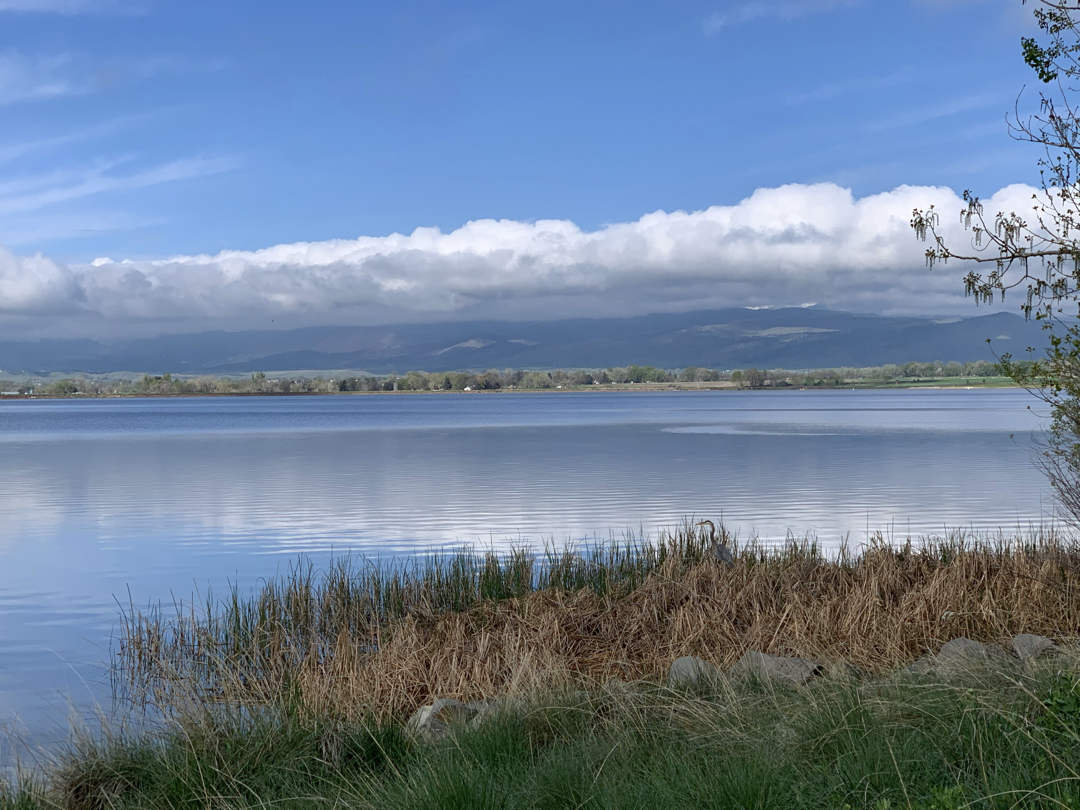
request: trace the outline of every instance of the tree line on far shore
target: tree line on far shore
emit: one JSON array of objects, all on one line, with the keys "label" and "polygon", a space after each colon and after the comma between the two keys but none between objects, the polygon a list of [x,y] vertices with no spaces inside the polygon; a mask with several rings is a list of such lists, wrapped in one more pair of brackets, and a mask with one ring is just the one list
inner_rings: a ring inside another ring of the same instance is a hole
[{"label": "tree line on far shore", "polygon": [[119,380],[81,376],[52,381],[18,382],[0,379],[0,390],[4,395],[67,396],[161,396],[243,394],[324,394],[344,392],[420,391],[542,390],[583,388],[600,385],[716,383],[728,382],[745,389],[782,388],[837,388],[851,383],[882,384],[911,380],[961,378],[984,379],[1002,374],[996,363],[981,360],[970,362],[913,362],[861,368],[847,367],[795,371],[780,369],[767,370],[752,368],[723,371],[696,366],[674,371],[639,365],[603,369],[543,370],[490,370],[483,372],[434,372],[412,371],[403,374],[295,377],[270,377],[260,371],[243,378],[207,376],[185,377],[166,374]]}]

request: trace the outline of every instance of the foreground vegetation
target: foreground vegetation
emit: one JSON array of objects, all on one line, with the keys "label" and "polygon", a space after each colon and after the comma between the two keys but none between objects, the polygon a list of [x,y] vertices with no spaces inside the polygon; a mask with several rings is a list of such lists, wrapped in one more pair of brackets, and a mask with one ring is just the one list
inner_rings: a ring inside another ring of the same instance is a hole
[{"label": "foreground vegetation", "polygon": [[409,734],[399,722],[360,718],[353,722],[330,720],[285,707],[258,713],[231,708],[189,713],[149,732],[85,738],[45,770],[0,794],[0,808],[250,808],[283,807],[430,808],[838,808],[953,810],[960,808],[1080,808],[1080,684],[1075,671],[1063,672],[1059,661],[1018,681],[992,678],[963,687],[909,677],[860,680],[833,676],[796,690],[723,680],[689,693],[659,687],[594,689],[588,692],[549,693],[495,711],[474,727],[460,727],[444,739],[428,743]]},{"label": "foreground vegetation", "polygon": [[484,372],[437,372],[411,371],[405,374],[376,375],[347,372],[329,376],[280,375],[272,378],[259,371],[245,378],[203,376],[145,375],[141,378],[83,377],[18,381],[0,379],[0,390],[10,395],[59,397],[78,396],[159,396],[269,394],[323,394],[347,392],[536,390],[615,388],[638,385],[695,388],[709,387],[755,389],[922,386],[928,385],[976,386],[1012,384],[995,362],[979,361],[966,363],[937,361],[861,368],[849,367],[800,371],[745,369],[730,371],[693,367],[673,371],[637,365],[618,368],[562,370],[491,370]]},{"label": "foreground vegetation", "polygon": [[[115,669],[117,703],[153,720],[83,736],[17,783],[0,788],[0,808],[223,807],[480,807],[957,808],[1080,807],[1080,544],[1048,530],[1010,539],[956,535],[895,546],[878,537],[858,554],[825,555],[809,541],[774,547],[738,542],[720,528],[717,539],[734,548],[734,565],[717,563],[704,527],[687,524],[650,542],[636,538],[581,549],[458,554],[387,566],[345,557],[320,573],[303,561],[249,594],[124,614]],[[1069,652],[1020,670],[989,672],[960,684],[900,672],[903,666],[958,635],[999,644],[1022,632],[1050,635]],[[830,673],[799,688],[727,678],[683,690],[668,688],[665,674],[675,657],[696,654],[725,670],[748,649],[813,658]],[[428,741],[407,731],[406,718],[436,698],[487,699],[499,707],[444,739]]]},{"label": "foreground vegetation", "polygon": [[747,650],[855,665],[869,672],[886,674],[957,636],[1004,645],[1017,633],[1036,633],[1064,641],[1080,636],[1080,549],[1074,541],[1046,531],[1009,541],[959,536],[896,548],[879,538],[857,555],[831,559],[806,541],[772,549],[722,536],[735,550],[734,566],[718,565],[697,526],[684,526],[651,542],[635,540],[536,556],[525,548],[504,556],[468,552],[389,568],[345,557],[320,575],[303,563],[246,597],[236,593],[196,608],[128,612],[118,647],[117,689],[129,699],[164,709],[179,703],[203,703],[227,695],[248,705],[273,705],[286,699],[319,716],[344,719],[402,717],[437,698],[499,698],[553,688],[589,688],[615,679],[661,681],[673,659],[693,653],[726,670]]}]

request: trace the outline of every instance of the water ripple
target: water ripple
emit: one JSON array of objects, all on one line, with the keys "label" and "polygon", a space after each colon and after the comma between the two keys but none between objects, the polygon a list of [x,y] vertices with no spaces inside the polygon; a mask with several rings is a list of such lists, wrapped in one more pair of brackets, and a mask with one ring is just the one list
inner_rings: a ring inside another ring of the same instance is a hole
[{"label": "water ripple", "polygon": [[349,550],[386,558],[428,548],[576,542],[675,525],[687,516],[721,518],[744,537],[813,533],[825,544],[864,539],[868,532],[927,533],[958,526],[986,529],[1025,527],[1050,517],[1053,507],[1041,477],[1029,462],[1028,435],[1040,426],[1023,391],[873,391],[867,392],[578,394],[3,402],[0,412],[0,719],[22,718],[34,732],[63,726],[57,708],[106,699],[104,667],[120,604],[187,599],[234,582],[247,589],[304,552],[320,563]]}]

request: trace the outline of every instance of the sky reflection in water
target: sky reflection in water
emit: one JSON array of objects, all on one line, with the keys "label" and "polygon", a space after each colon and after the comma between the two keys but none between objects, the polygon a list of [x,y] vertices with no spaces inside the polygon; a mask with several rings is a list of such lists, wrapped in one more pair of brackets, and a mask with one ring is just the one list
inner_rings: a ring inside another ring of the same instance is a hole
[{"label": "sky reflection in water", "polygon": [[826,544],[863,541],[869,531],[922,534],[954,527],[1015,530],[1050,518],[1053,507],[1042,478],[1029,461],[1030,432],[1040,425],[1025,391],[926,391],[530,394],[13,402],[0,403],[0,719],[20,718],[36,737],[63,733],[67,698],[82,706],[108,697],[103,670],[120,603],[166,600],[238,582],[245,590],[305,552],[321,565],[333,554],[355,551],[384,558],[424,548],[578,541],[674,525],[687,516],[719,518],[741,534],[775,539],[812,532]]}]

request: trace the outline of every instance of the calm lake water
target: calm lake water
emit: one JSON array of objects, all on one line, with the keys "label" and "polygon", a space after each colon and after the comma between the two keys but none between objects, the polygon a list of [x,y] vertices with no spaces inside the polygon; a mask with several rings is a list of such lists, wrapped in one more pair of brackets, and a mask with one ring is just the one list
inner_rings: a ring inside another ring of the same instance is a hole
[{"label": "calm lake water", "polygon": [[846,535],[854,546],[878,529],[900,537],[964,528],[1014,531],[1051,519],[1054,505],[1029,455],[1031,432],[1041,423],[1027,408],[1035,400],[1022,390],[908,391],[591,393],[0,402],[0,721],[21,724],[35,740],[65,735],[69,708],[108,702],[107,660],[120,604],[169,601],[236,582],[247,590],[303,553],[322,565],[334,554],[354,551],[385,558],[426,548],[575,542],[673,526],[686,517],[722,519],[740,535],[782,540],[789,530],[833,545]]}]

